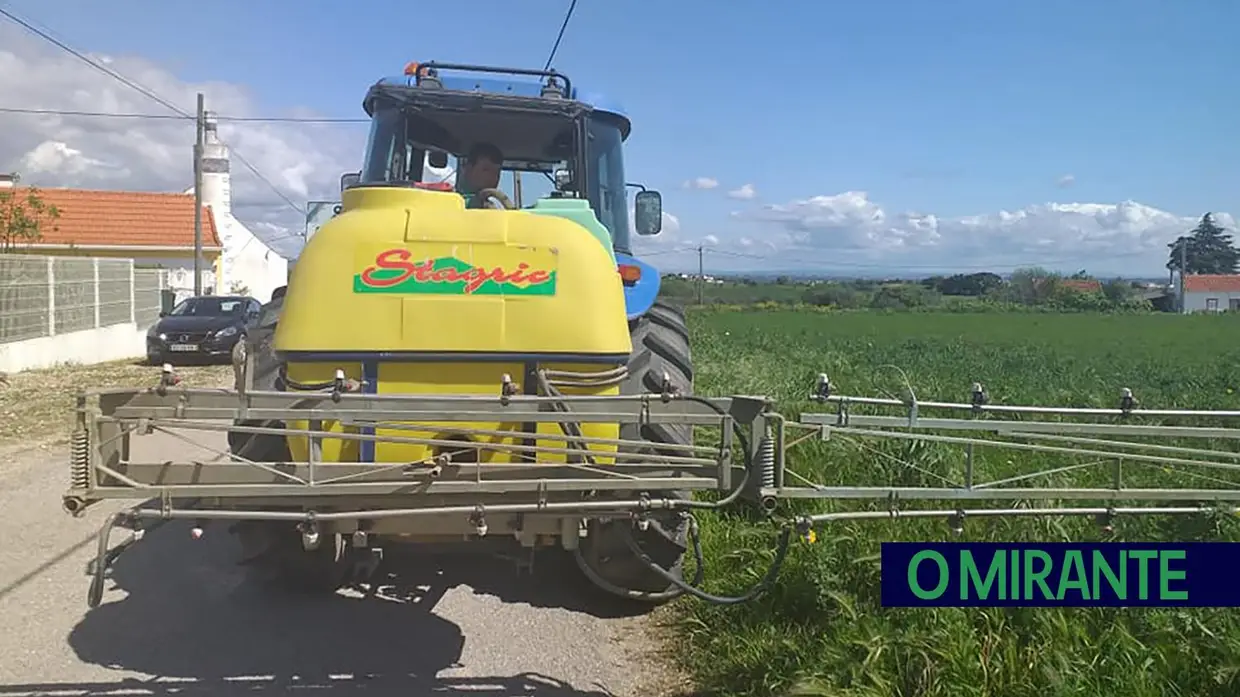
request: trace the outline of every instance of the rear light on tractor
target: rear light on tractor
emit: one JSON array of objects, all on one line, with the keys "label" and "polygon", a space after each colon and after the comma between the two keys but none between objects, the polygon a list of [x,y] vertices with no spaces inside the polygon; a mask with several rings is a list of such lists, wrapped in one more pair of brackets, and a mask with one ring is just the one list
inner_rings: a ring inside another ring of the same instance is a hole
[{"label": "rear light on tractor", "polygon": [[623,282],[627,285],[631,285],[637,282],[641,277],[641,267],[634,265],[630,265],[620,264],[617,268]]}]

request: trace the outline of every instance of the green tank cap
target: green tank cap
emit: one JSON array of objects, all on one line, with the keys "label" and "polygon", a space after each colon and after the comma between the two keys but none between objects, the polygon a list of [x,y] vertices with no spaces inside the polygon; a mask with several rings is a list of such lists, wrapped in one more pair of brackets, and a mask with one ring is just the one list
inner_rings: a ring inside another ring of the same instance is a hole
[{"label": "green tank cap", "polygon": [[609,232],[596,217],[588,201],[570,198],[541,198],[527,211],[535,214],[556,216],[566,218],[575,222],[590,232],[603,246],[607,251],[613,263],[616,262],[612,239]]}]

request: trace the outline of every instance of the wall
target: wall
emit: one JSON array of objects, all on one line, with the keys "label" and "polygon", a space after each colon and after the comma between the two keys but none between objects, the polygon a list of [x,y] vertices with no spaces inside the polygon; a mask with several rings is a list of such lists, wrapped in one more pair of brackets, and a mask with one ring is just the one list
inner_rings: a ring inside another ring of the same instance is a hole
[{"label": "wall", "polygon": [[1225,311],[1229,309],[1230,301],[1235,300],[1240,301],[1240,292],[1188,292],[1184,294],[1186,300],[1185,307],[1190,312],[1203,312],[1212,311],[1207,309],[1207,299],[1217,299],[1218,303],[1217,311]]},{"label": "wall", "polygon": [[[157,257],[140,249],[102,249],[82,248],[78,249],[55,250],[51,253],[58,257],[86,257],[106,259],[132,259],[138,267],[158,266],[167,270],[165,287],[175,289],[177,302],[193,295],[193,250],[160,252]],[[211,292],[215,289],[218,270],[222,257],[219,251],[204,250],[203,255],[202,287],[205,294]],[[37,254],[43,250],[38,249],[39,245],[30,245],[34,249],[26,250],[20,249],[12,250],[11,254]]]},{"label": "wall", "polygon": [[145,356],[145,330],[157,320],[161,305],[161,290],[167,287],[166,271],[135,268],[133,260],[84,257],[56,257],[0,254],[0,372],[11,373],[69,363],[95,363]]},{"label": "wall", "polygon": [[[137,266],[157,266],[166,270],[165,287],[175,291],[175,302],[179,302],[194,295],[194,262],[192,253],[186,256],[169,257],[137,256],[133,257]],[[202,294],[210,294],[216,290],[217,269],[220,263],[219,257],[209,258],[204,257],[202,274]]]}]

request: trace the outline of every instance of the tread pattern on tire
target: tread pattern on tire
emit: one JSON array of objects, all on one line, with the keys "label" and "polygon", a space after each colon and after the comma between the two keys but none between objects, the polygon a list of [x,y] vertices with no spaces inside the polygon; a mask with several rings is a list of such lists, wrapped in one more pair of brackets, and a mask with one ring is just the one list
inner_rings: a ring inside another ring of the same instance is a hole
[{"label": "tread pattern on tire", "polygon": [[[632,352],[628,365],[629,373],[620,390],[622,394],[659,393],[663,391],[663,375],[665,371],[674,390],[687,395],[693,395],[693,368],[688,331],[683,310],[659,300],[647,313],[630,324]],[[625,520],[614,520],[606,524],[592,523],[592,534],[583,541],[584,556],[593,569],[610,582],[623,588],[653,592],[667,591],[671,586],[639,561],[624,545],[622,537],[631,524]],[[653,525],[644,532],[634,532],[637,543],[651,556],[653,561],[677,576],[681,576],[688,530],[688,522],[677,513],[659,512],[652,515],[661,521],[664,532],[660,534]],[[641,449],[659,452],[658,444],[693,444],[692,425],[649,424],[639,428],[637,424],[622,424],[620,435],[621,439],[646,441],[649,445]],[[691,491],[660,491],[661,496],[684,499],[690,498]],[[600,556],[608,558],[605,568],[595,566]]]},{"label": "tread pattern on tire", "polygon": [[[644,316],[636,320],[631,332],[633,353],[628,366],[629,377],[620,390],[625,394],[662,391],[663,374],[666,370],[673,386],[683,394],[692,395],[694,375],[688,330],[683,310],[659,300]],[[632,424],[624,424],[620,438],[639,438],[657,443],[693,444],[692,427],[687,425],[649,424],[639,430]]]}]

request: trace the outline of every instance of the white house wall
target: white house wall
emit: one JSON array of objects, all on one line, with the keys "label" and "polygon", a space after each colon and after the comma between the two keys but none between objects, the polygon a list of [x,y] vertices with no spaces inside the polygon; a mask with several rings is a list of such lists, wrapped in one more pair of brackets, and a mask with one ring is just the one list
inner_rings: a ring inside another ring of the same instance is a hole
[{"label": "white house wall", "polygon": [[[149,256],[133,256],[135,266],[156,266],[167,269],[168,279],[168,287],[175,292],[176,303],[193,296],[194,286],[194,276],[193,272],[194,262],[192,258],[159,257]],[[204,257],[203,261],[202,284],[204,293],[213,292],[216,286],[216,280],[213,263],[208,259]]]},{"label": "white house wall", "polygon": [[[1240,292],[1206,292],[1192,291],[1185,293],[1185,309],[1190,312],[1225,311],[1229,309],[1232,300],[1240,301]],[[1217,309],[1208,308],[1210,298],[1217,300]]]}]

